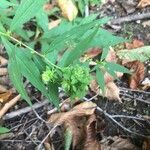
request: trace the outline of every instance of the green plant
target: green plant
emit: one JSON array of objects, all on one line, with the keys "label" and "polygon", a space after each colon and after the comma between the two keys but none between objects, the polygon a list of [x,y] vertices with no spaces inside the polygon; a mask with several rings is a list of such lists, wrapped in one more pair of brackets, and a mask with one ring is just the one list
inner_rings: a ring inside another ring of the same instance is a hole
[{"label": "green plant", "polygon": [[0,134],[6,133],[10,131],[9,129],[4,127],[0,126]]},{"label": "green plant", "polygon": [[[24,87],[23,81],[23,77],[24,77],[45,96],[51,102],[57,107],[59,106],[58,88],[62,87],[68,95],[74,98],[78,97],[79,98],[83,97],[86,93],[92,73],[96,71],[97,77],[98,82],[103,90],[104,92],[104,71],[108,71],[111,75],[115,76],[115,71],[125,72],[129,72],[127,69],[117,64],[112,64],[105,61],[107,55],[109,50],[109,47],[125,41],[125,39],[112,35],[111,33],[102,28],[103,24],[108,22],[109,18],[96,19],[97,15],[93,15],[85,18],[78,18],[72,22],[62,19],[60,25],[50,30],[48,28],[48,14],[42,9],[44,4],[47,0],[22,0],[20,4],[17,0],[10,1],[5,0],[0,0],[4,2],[0,4],[0,32],[1,42],[4,46],[9,56],[9,60],[8,69],[11,81],[17,90],[21,95],[23,99],[27,101],[29,105],[33,105]],[[89,61],[83,62],[79,59],[90,47],[99,47],[103,49],[103,52],[101,56],[96,62],[96,66],[91,70],[89,66]],[[36,25],[36,30],[30,30],[25,28],[25,25],[31,23],[32,20]],[[40,43],[41,47],[40,52],[34,49],[37,42]],[[43,17],[46,18],[44,22],[42,21]],[[38,14],[42,11],[42,15]],[[57,57],[61,54],[61,58]]]},{"label": "green plant", "polygon": [[143,62],[150,59],[150,46],[145,46],[143,47],[142,47],[130,50],[125,49],[123,50],[118,51],[117,54],[120,59],[127,59],[131,61],[138,60],[142,62]]},{"label": "green plant", "polygon": [[83,17],[85,15],[86,5],[88,7],[90,5],[96,5],[104,3],[103,2],[103,0],[74,0],[74,2],[76,2],[79,10]]}]

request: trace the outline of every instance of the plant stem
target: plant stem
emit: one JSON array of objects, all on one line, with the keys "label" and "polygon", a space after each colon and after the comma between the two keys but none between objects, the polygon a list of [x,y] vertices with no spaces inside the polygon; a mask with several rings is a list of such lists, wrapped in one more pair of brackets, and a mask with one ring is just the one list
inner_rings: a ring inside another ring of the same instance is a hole
[{"label": "plant stem", "polygon": [[27,45],[18,40],[10,35],[6,33],[4,33],[0,31],[0,34],[11,39],[15,42],[19,44],[20,45],[24,46],[25,47],[33,53],[34,53],[42,58],[48,63],[52,66],[56,68],[61,70],[62,69],[58,66],[54,64],[50,61],[49,60],[49,59],[45,57],[45,56],[33,49]]}]

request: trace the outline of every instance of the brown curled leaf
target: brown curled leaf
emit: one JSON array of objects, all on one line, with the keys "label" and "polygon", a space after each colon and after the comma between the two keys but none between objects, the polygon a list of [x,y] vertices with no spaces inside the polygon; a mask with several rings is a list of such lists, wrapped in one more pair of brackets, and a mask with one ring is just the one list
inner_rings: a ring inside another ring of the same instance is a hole
[{"label": "brown curled leaf", "polygon": [[125,44],[126,49],[133,49],[138,48],[144,46],[144,45],[143,41],[136,39],[134,39],[132,43],[125,43]]},{"label": "brown curled leaf", "polygon": [[130,69],[133,73],[129,78],[129,85],[131,89],[137,89],[140,83],[144,78],[145,72],[145,68],[143,63],[139,61],[131,61],[133,62],[129,62],[125,64],[126,67]]},{"label": "brown curled leaf", "polygon": [[150,0],[140,0],[140,1],[137,7],[139,8],[143,8],[149,6],[150,6]]}]

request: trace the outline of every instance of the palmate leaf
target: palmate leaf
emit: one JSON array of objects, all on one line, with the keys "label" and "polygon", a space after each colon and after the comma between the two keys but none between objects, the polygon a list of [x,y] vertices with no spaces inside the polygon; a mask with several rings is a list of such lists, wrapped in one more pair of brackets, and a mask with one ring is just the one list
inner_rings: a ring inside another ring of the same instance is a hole
[{"label": "palmate leaf", "polygon": [[8,128],[0,126],[0,134],[4,134],[5,133],[10,132],[10,130]]},{"label": "palmate leaf", "polygon": [[142,62],[143,62],[150,59],[150,46],[143,46],[145,47],[135,48],[137,49],[127,50],[128,49],[118,51],[117,54],[120,59],[127,59],[131,61],[138,60]]},{"label": "palmate leaf", "polygon": [[43,5],[45,1],[46,3],[46,0],[22,0],[21,3],[16,11],[15,15],[12,21],[10,29],[12,31],[16,29],[21,26],[21,25],[27,21],[31,18],[35,16],[38,11],[41,10],[41,9]]},{"label": "palmate leaf", "polygon": [[2,37],[2,40],[5,47],[9,56],[9,61],[8,68],[9,76],[13,84],[17,91],[21,94],[22,98],[26,100],[29,105],[32,105],[31,101],[27,94],[22,81],[22,74],[21,74],[19,65],[16,59],[15,51],[12,50],[15,50],[13,45],[9,44],[9,42],[7,41],[8,40]]},{"label": "palmate leaf", "polygon": [[68,51],[66,56],[65,54],[63,59],[63,56],[62,59],[60,63],[60,64],[62,63],[64,67],[65,67],[71,64],[74,60],[79,59],[81,55],[86,51],[89,46],[90,43],[96,34],[98,30],[98,28],[96,28],[89,36],[77,44],[77,45],[74,49],[69,52]]},{"label": "palmate leaf", "polygon": [[[39,91],[41,91],[43,95],[47,97],[49,101],[53,103],[54,105],[58,107],[59,102],[58,99],[54,99],[54,97],[50,95],[48,91],[47,91],[45,86],[43,82],[42,83],[41,75],[37,67],[34,62],[33,62],[31,58],[31,54],[26,50],[27,51],[21,50],[20,49],[16,47],[15,56],[16,56],[16,60],[19,66],[19,69],[22,75],[30,81],[32,85],[36,87]],[[10,43],[10,42],[6,40],[4,41],[3,41],[6,48],[9,47],[10,47],[9,49],[11,50],[11,54],[9,51],[8,54],[10,53],[11,55],[12,51],[14,53],[15,46]],[[16,78],[12,80],[16,80],[17,76],[14,77]],[[18,80],[19,85],[20,84]],[[20,92],[19,90],[18,92]],[[15,85],[16,87],[16,84]]]}]

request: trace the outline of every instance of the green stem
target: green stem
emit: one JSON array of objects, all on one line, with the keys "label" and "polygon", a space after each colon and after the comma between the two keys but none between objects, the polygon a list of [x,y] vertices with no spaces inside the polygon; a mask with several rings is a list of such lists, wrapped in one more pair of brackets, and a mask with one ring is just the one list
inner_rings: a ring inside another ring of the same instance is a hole
[{"label": "green stem", "polygon": [[45,57],[45,56],[38,52],[33,49],[27,45],[18,40],[10,35],[6,33],[4,33],[0,31],[0,34],[11,39],[15,42],[19,44],[20,45],[24,46],[25,47],[33,53],[34,53],[42,58],[52,66],[61,70],[62,69],[58,66],[54,64],[50,61],[49,62],[48,58]]}]

